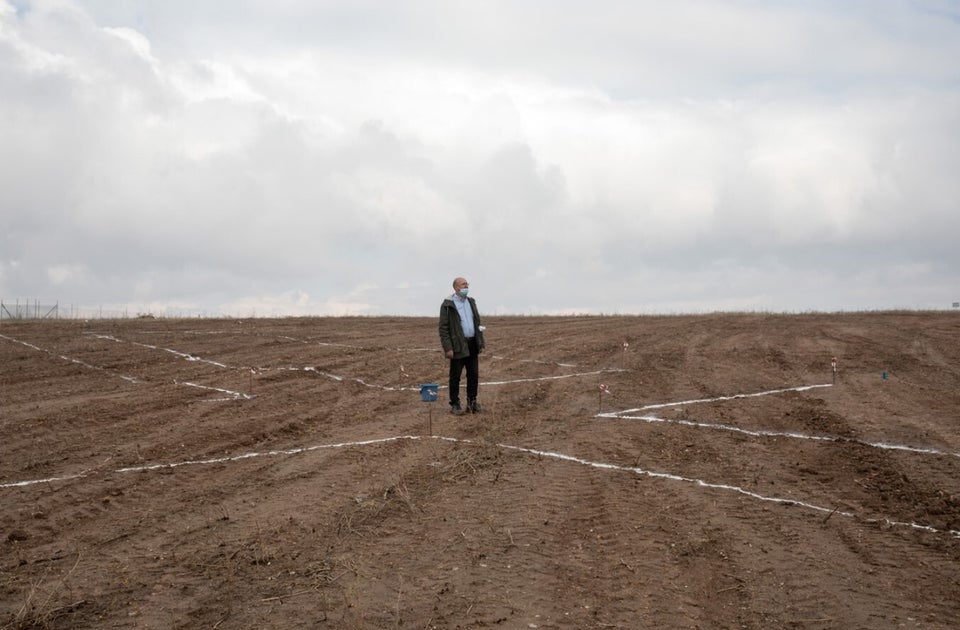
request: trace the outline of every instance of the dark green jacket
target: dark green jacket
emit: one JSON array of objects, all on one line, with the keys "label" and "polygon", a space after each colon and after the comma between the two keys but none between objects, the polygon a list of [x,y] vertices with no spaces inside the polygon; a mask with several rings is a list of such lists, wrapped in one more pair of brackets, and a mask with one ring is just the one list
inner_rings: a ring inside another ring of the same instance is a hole
[{"label": "dark green jacket", "polygon": [[[461,359],[470,356],[468,344],[463,332],[459,314],[451,296],[443,301],[440,308],[439,325],[439,334],[444,354],[452,349],[454,353],[454,358]],[[467,299],[472,309],[475,329],[475,337],[479,353],[485,346],[483,334],[481,330],[481,319],[474,298],[468,297]]]}]

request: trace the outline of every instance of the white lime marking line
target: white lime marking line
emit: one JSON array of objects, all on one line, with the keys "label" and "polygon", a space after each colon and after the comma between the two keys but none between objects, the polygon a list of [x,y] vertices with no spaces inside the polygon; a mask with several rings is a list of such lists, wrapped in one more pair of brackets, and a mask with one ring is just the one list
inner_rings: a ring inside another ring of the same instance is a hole
[{"label": "white lime marking line", "polygon": [[[594,462],[566,454],[498,443],[499,448],[585,465],[599,469],[631,472],[653,478],[693,483],[702,488],[730,491],[759,500],[802,507],[806,509],[854,518],[856,514],[815,505],[792,499],[761,495],[737,486],[713,483],[698,479],[614,464]],[[717,397],[648,405],[617,412],[601,413],[595,417],[631,419],[653,422],[665,422],[740,432],[757,436],[770,435],[813,440],[842,440],[846,438],[746,429],[725,425],[666,419],[650,416],[628,416],[624,414],[645,410],[771,395],[794,391],[802,391],[833,386],[830,384],[820,384]],[[372,445],[391,441],[433,439],[457,443],[474,444],[472,440],[438,436],[413,436],[405,435],[361,441],[250,453],[220,458],[155,464],[115,469],[115,473],[142,472],[192,465],[206,465],[244,460],[258,457],[287,456],[323,449]],[[880,519],[864,518],[865,522],[912,528],[933,533],[946,533],[960,538],[959,530],[940,530],[930,526],[884,518]],[[84,478],[94,473],[84,471],[73,475],[15,482],[0,483],[0,489],[25,486]],[[624,371],[616,368],[566,375],[482,383],[486,385],[499,385],[557,379]],[[388,387],[369,384],[360,379],[349,379],[309,367],[284,369],[310,371],[338,381],[353,380],[366,386],[394,391],[418,391],[418,388]],[[959,456],[958,454],[923,448],[848,440],[870,446],[915,452]],[[128,342],[143,347],[166,351],[193,361],[199,361],[223,368],[229,368],[225,364],[206,360],[181,352],[135,342]],[[187,382],[177,384],[227,393],[231,398],[218,400],[250,399],[255,396]],[[22,341],[0,334],[2,338],[54,356],[52,352]],[[59,355],[60,358],[103,371],[107,370]],[[101,338],[122,342],[108,335],[94,335]],[[136,382],[132,377],[121,377]]]},{"label": "white lime marking line", "polygon": [[706,403],[756,397],[772,395],[796,391],[806,391],[818,388],[832,387],[832,384],[818,384],[814,385],[810,385],[769,390],[752,393],[731,395],[664,403],[648,405],[636,408],[628,409],[618,412],[599,414],[601,416],[613,416],[645,410]]},{"label": "white lime marking line", "polygon": [[[58,355],[52,351],[37,346],[33,344],[0,334],[0,338],[25,346],[39,352],[88,368],[116,376],[130,383],[139,383],[144,382],[135,377],[121,374],[103,367],[90,364],[80,360],[63,355]],[[227,398],[210,399],[202,402],[212,402],[229,401],[242,399],[247,400],[254,399],[256,395],[221,388],[206,386],[190,382],[173,380],[174,384],[214,391],[227,394]],[[203,362],[223,367],[227,366],[216,362],[209,361],[167,349],[131,342],[141,346],[166,351],[186,357],[190,360]],[[107,335],[91,334],[95,337],[114,341],[118,343],[122,341]]]},{"label": "white lime marking line", "polygon": [[496,355],[492,355],[490,358],[494,360],[513,361],[515,362],[545,365],[553,365],[563,367],[578,367],[576,364],[560,362],[547,361],[535,359],[517,359]]},{"label": "white lime marking line", "polygon": [[[339,382],[354,382],[369,388],[378,389],[384,391],[399,391],[403,392],[414,391],[419,392],[421,387],[397,386],[388,386],[370,383],[361,378],[341,376],[313,367],[298,367],[291,366],[275,368],[258,368],[258,372],[281,371],[299,371],[315,373],[319,376]],[[560,375],[530,378],[524,378],[501,381],[480,381],[479,386],[497,386],[513,384],[555,380],[611,373],[625,371],[618,368],[582,372]],[[438,389],[447,389],[448,385],[438,385]]]},{"label": "white lime marking line", "polygon": [[[420,391],[419,387],[390,386],[371,383],[361,378],[342,376],[309,366],[303,367],[263,367],[251,368],[230,366],[221,362],[205,359],[189,353],[154,345],[120,339],[112,335],[96,333],[84,333],[92,337],[122,343],[129,343],[136,346],[170,353],[190,361],[205,363],[223,369],[250,369],[260,373],[272,371],[296,371],[311,372],[323,377],[340,382],[356,382],[366,387],[386,391]],[[494,386],[564,379],[627,371],[621,368],[610,368],[599,370],[541,377],[481,382],[480,386]],[[356,349],[365,349],[364,347],[345,344],[298,340],[292,337],[280,336],[284,339],[318,345]],[[234,399],[242,398],[249,399],[255,396],[230,392]],[[577,367],[572,364],[558,363],[554,365],[565,367]],[[493,357],[494,358],[507,361],[506,357]],[[408,350],[418,351],[427,349],[417,348]],[[517,360],[536,362],[532,360]],[[441,390],[447,386],[440,386]],[[395,350],[404,350],[402,347]]]},{"label": "white lime marking line", "polygon": [[[363,446],[397,441],[405,439],[418,440],[421,436],[395,436],[384,438],[378,438],[367,440],[298,447],[287,449],[245,453],[238,455],[214,458],[186,460],[178,462],[150,464],[113,469],[112,473],[146,472],[165,469],[172,469],[187,466],[209,465],[234,462],[264,457],[290,456],[319,450]],[[24,487],[33,485],[84,478],[96,474],[95,471],[85,470],[76,474],[15,482],[0,483],[0,488]],[[454,441],[460,440],[449,438]]]},{"label": "white lime marking line", "polygon": [[[339,382],[356,382],[366,387],[383,391],[420,391],[419,386],[390,386],[371,383],[361,378],[337,375],[310,366],[304,367],[255,368],[231,366],[221,362],[207,359],[185,352],[155,345],[121,339],[113,335],[90,332],[86,332],[86,336],[122,344],[125,343],[148,349],[169,353],[191,362],[197,362],[228,370],[250,370],[260,373],[272,371],[296,371],[311,372],[323,377]],[[626,371],[620,368],[611,368],[592,371],[531,378],[481,382],[480,386],[494,386],[555,380],[588,376]],[[216,402],[254,399],[256,395],[183,381],[174,380],[175,384],[225,393],[229,397],[208,399],[202,402]],[[111,370],[62,355],[58,358],[92,369],[115,375],[131,383],[141,383],[139,378],[118,374]],[[14,338],[0,335],[0,337],[12,342],[21,344],[34,350],[56,356],[53,352]],[[321,345],[362,349],[360,346],[351,346],[344,344],[309,342]],[[556,364],[567,367],[575,367],[571,364]],[[441,385],[438,389],[447,389],[446,385]],[[505,357],[495,357],[501,360]]]},{"label": "white lime marking line", "polygon": [[619,368],[610,368],[592,371],[541,377],[525,378],[502,381],[482,382],[481,385],[500,385],[556,380],[578,377],[596,375],[608,373],[614,373],[627,371]]},{"label": "white lime marking line", "polygon": [[[502,444],[497,445],[502,448],[575,463],[604,470],[630,472],[647,477],[694,484],[700,488],[733,492],[761,501],[801,507],[808,510],[853,518],[857,517],[856,513],[833,509],[797,500],[759,494],[737,486],[707,482],[700,479],[685,477],[673,474],[647,470],[637,467],[595,462],[560,453]],[[862,518],[864,522],[885,524],[891,526],[906,527],[932,533],[946,533],[960,538],[960,530],[938,529],[931,526],[910,522],[896,521],[886,518]]]},{"label": "white lime marking line", "polygon": [[128,343],[136,346],[166,352],[192,362],[199,362],[215,366],[220,368],[229,369],[227,365],[216,361],[201,358],[191,354],[164,347],[138,342],[122,340],[114,336],[96,333],[84,333],[87,335],[96,338],[108,340],[118,343]]},{"label": "white lime marking line", "polygon": [[222,388],[207,386],[185,381],[176,381],[175,379],[174,383],[179,385],[218,392],[227,394],[228,398],[221,398],[209,399],[201,402],[216,402],[237,400],[241,399],[246,400],[251,400],[257,397],[253,394],[249,394]]},{"label": "white lime marking line", "polygon": [[605,417],[632,420],[638,420],[650,423],[662,423],[735,432],[756,437],[781,437],[806,440],[857,444],[879,449],[892,450],[899,450],[916,453],[956,457],[960,458],[960,453],[947,451],[926,447],[919,447],[881,442],[874,442],[847,437],[824,434],[806,434],[797,432],[760,429],[747,429],[731,425],[694,421],[683,419],[667,419],[654,416],[634,416],[601,414],[597,417]]},{"label": "white lime marking line", "polygon": [[39,352],[54,356],[62,360],[79,365],[86,368],[100,371],[117,377],[132,383],[137,383],[141,382],[137,378],[130,376],[121,374],[103,367],[90,364],[78,359],[63,355],[59,355],[52,351],[42,348],[30,343],[1,334],[0,338],[19,344]]},{"label": "white lime marking line", "polygon": [[[592,461],[567,454],[499,443],[498,448],[550,459],[578,464],[601,470],[631,473],[651,478],[693,484],[703,489],[731,492],[761,501],[800,507],[812,511],[852,518],[858,517],[855,513],[821,506],[793,499],[759,494],[737,486],[714,483],[673,474],[647,470],[639,467]],[[148,464],[114,469],[113,473],[131,473],[173,469],[188,466],[211,465],[236,462],[265,457],[293,456],[319,450],[368,446],[405,440],[412,441],[431,440],[473,445],[474,440],[440,436],[399,435],[390,437],[256,452],[250,452],[232,456],[204,459],[185,460],[177,462]],[[938,529],[927,525],[884,518],[863,518],[863,522],[910,528],[936,534],[944,533],[960,538],[960,530]],[[83,478],[97,474],[88,470],[72,475],[14,482],[0,483],[0,489],[28,486]]]},{"label": "white lime marking line", "polygon": [[832,384],[818,384],[750,393],[648,405],[616,412],[606,412],[598,414],[594,417],[610,419],[636,420],[651,423],[673,424],[692,427],[734,432],[757,437],[779,437],[815,441],[825,441],[856,444],[884,450],[897,450],[915,453],[955,457],[960,458],[960,453],[928,447],[920,447],[891,443],[870,441],[847,437],[825,434],[811,434],[789,431],[762,429],[748,429],[729,424],[713,423],[683,419],[668,419],[653,415],[628,415],[634,412],[647,410],[765,396],[797,391],[806,391],[818,388],[832,387]]}]

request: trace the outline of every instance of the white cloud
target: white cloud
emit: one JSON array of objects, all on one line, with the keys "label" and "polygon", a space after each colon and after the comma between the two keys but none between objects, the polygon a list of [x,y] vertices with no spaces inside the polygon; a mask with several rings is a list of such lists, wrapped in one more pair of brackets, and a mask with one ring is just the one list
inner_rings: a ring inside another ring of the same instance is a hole
[{"label": "white cloud", "polygon": [[[465,275],[498,312],[614,312],[724,308],[844,308],[947,304],[956,297],[958,258],[949,236],[960,232],[958,166],[957,16],[951,5],[889,2],[875,5],[711,3],[504,3],[479,10],[439,2],[242,3],[129,3],[57,0],[0,2],[0,184],[4,191],[0,220],[6,264],[0,267],[0,295],[58,295],[77,302],[164,304],[213,312],[432,314],[453,275]],[[852,280],[870,283],[858,293],[848,290]]]},{"label": "white cloud", "polygon": [[51,284],[56,287],[68,284],[78,285],[83,283],[88,272],[86,266],[82,264],[61,264],[52,266],[47,269],[47,276]]},{"label": "white cloud", "polygon": [[134,29],[127,27],[112,28],[106,27],[104,31],[120,39],[128,44],[139,57],[152,64],[156,62],[151,52],[151,48],[149,40],[143,35]]}]

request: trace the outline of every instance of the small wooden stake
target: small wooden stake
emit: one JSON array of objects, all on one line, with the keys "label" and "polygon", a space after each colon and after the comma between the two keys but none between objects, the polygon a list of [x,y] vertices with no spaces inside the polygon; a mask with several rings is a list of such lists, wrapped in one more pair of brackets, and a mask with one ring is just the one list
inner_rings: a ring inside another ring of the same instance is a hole
[{"label": "small wooden stake", "polygon": [[609,388],[604,384],[599,384],[598,401],[598,413],[602,411],[602,397],[604,393],[609,393]]}]

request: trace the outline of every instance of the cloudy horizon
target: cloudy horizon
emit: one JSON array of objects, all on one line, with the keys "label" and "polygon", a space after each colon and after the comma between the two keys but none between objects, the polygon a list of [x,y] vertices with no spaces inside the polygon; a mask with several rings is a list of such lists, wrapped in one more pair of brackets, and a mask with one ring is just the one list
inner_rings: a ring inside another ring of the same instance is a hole
[{"label": "cloudy horizon", "polygon": [[960,299],[960,142],[960,3],[946,0],[813,2],[693,1],[506,2],[250,0],[242,3],[132,0],[0,0],[0,244],[0,298],[159,314],[200,312],[212,315],[435,315],[455,276],[467,276],[482,311],[495,314],[681,313],[734,310],[787,312],[949,308]]}]

